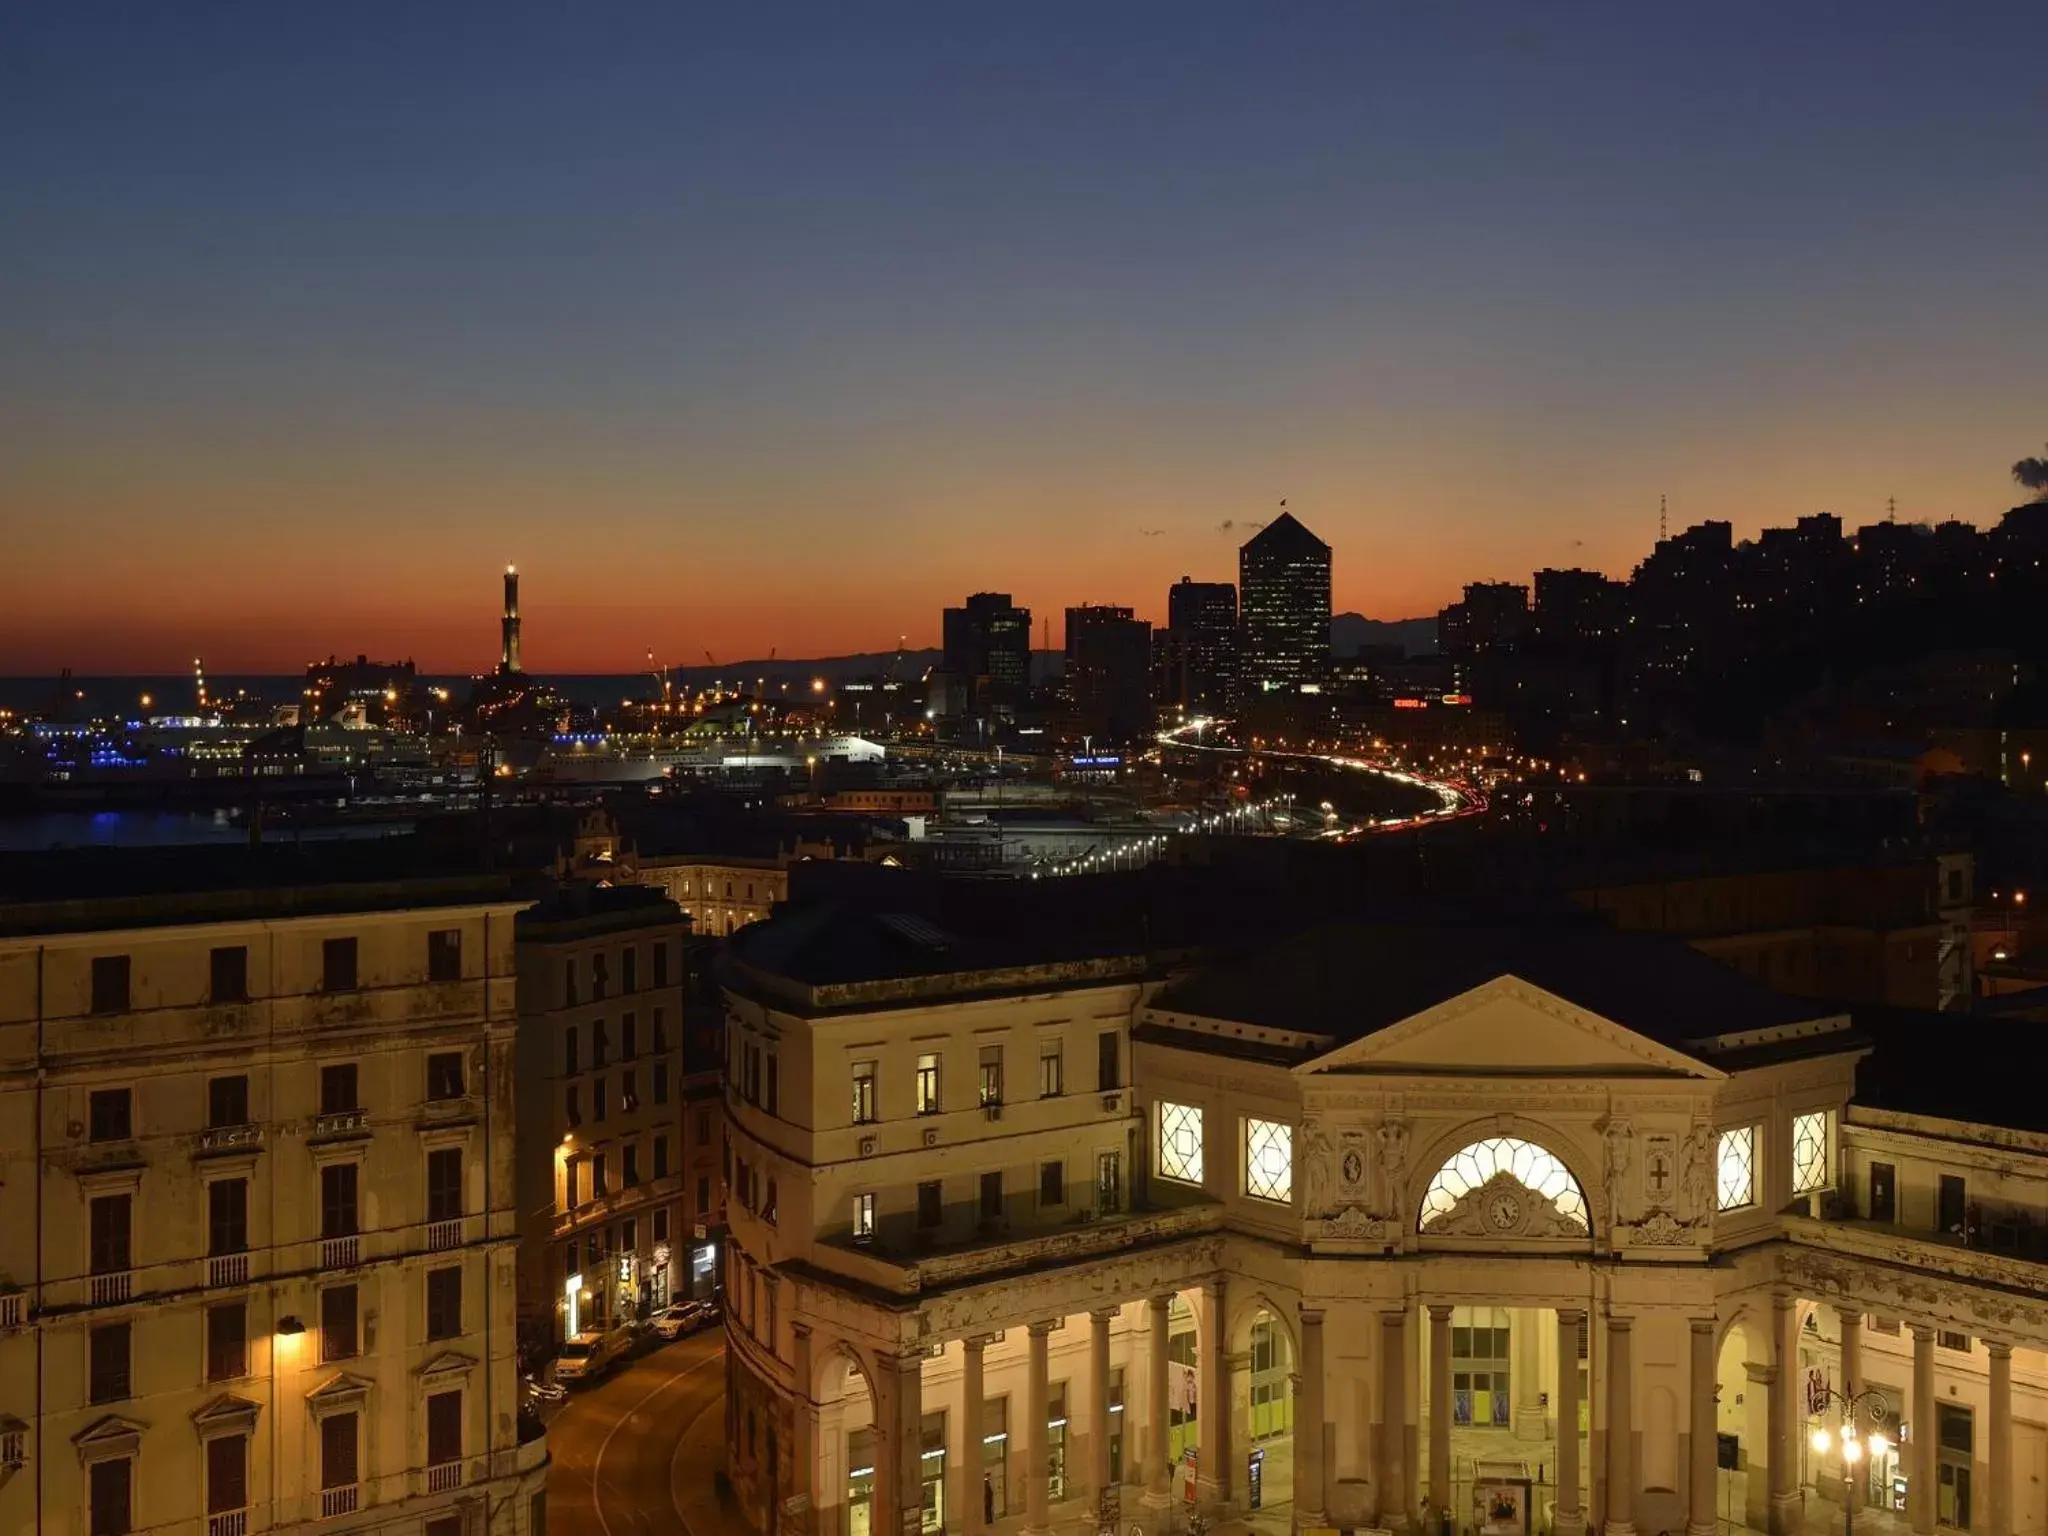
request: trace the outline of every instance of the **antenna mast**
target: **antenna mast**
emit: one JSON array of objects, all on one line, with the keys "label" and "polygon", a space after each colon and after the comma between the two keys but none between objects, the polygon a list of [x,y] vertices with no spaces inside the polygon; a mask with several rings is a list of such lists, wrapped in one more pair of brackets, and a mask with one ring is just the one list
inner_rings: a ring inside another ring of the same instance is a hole
[{"label": "antenna mast", "polygon": [[1668,514],[1667,497],[1660,493],[1659,530],[1659,543],[1664,542],[1668,537]]}]

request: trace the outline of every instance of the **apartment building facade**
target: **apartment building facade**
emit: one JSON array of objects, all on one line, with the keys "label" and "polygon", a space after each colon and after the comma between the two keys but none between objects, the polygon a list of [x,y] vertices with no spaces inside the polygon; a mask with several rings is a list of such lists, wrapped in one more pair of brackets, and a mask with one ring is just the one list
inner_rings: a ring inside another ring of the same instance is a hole
[{"label": "apartment building facade", "polygon": [[519,1432],[514,1360],[512,1086],[515,902],[502,879],[449,879],[297,886],[252,885],[0,907],[0,1521],[0,1532],[119,1536],[130,1531],[372,1530],[447,1536],[526,1536],[545,1527],[546,1441]]},{"label": "apartment building facade", "polygon": [[654,888],[571,880],[558,886],[517,918],[519,1022],[517,1059],[518,1109],[519,1307],[523,1353],[536,1367],[578,1332],[643,1318],[689,1290],[685,1029],[687,920]]}]

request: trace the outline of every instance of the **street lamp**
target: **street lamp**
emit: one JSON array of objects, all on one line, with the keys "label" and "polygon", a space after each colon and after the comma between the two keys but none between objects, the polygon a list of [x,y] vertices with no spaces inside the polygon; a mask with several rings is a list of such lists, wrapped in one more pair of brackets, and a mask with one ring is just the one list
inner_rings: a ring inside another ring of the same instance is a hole
[{"label": "street lamp", "polygon": [[1872,1404],[1880,1414],[1886,1401],[1876,1388],[1848,1394],[1831,1387],[1823,1387],[1821,1410],[1824,1415],[1828,1401],[1841,1405],[1842,1423],[1840,1430],[1833,1437],[1825,1427],[1815,1428],[1810,1442],[1816,1453],[1824,1455],[1838,1445],[1843,1471],[1844,1536],[1853,1536],[1853,1513],[1857,1498],[1852,1472],[1866,1452],[1873,1458],[1881,1456],[1890,1448],[1885,1436],[1875,1431],[1859,1437],[1856,1427],[1859,1411]]}]

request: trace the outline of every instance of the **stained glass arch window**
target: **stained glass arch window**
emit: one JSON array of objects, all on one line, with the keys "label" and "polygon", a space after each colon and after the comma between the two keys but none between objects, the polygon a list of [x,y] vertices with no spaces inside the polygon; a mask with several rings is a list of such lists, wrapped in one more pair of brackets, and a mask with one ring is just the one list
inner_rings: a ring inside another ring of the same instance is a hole
[{"label": "stained glass arch window", "polygon": [[1539,1144],[1512,1137],[1495,1137],[1468,1145],[1453,1155],[1437,1172],[1423,1198],[1417,1226],[1423,1230],[1450,1213],[1464,1198],[1504,1172],[1551,1203],[1560,1219],[1591,1231],[1589,1211],[1582,1188],[1562,1162]]}]

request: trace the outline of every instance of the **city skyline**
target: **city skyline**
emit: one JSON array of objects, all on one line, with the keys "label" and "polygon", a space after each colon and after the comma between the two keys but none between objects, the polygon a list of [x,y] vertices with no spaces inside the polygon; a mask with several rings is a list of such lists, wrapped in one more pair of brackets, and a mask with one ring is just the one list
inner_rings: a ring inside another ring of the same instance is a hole
[{"label": "city skyline", "polygon": [[1990,523],[2017,498],[2007,466],[2042,440],[2035,381],[2048,221],[2032,192],[2048,104],[1994,84],[2040,40],[2032,10],[1986,7],[1964,29],[1911,6],[1869,6],[1852,30],[1756,7],[1693,17],[1574,10],[1510,28],[1447,16],[1297,15],[1284,25],[1138,8],[1058,26],[986,14],[931,28],[904,18],[631,18],[600,30],[536,12],[244,16],[62,10],[5,23],[22,84],[0,106],[19,240],[4,259],[14,303],[0,355],[0,497],[13,537],[0,582],[0,670],[287,670],[330,652],[406,650],[450,671],[488,668],[495,638],[469,611],[470,575],[514,560],[526,571],[534,669],[614,672],[662,660],[833,654],[936,641],[940,606],[997,585],[1040,614],[1109,601],[1159,623],[1172,579],[1227,579],[1236,546],[1286,498],[1336,551],[1334,607],[1389,619],[1436,612],[1468,582],[1575,564],[1626,576],[1668,495],[1673,526],[1724,517],[1744,532],[1811,513]]}]

